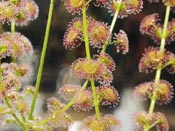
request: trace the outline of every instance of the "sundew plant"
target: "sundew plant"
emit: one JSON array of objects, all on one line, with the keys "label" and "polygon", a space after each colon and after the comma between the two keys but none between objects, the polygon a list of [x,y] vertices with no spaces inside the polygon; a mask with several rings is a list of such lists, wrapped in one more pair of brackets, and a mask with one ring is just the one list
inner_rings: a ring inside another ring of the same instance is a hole
[{"label": "sundew plant", "polygon": [[[81,131],[105,131],[120,130],[124,125],[116,117],[111,114],[103,114],[100,109],[103,105],[110,108],[118,105],[120,99],[118,91],[112,84],[113,78],[113,72],[116,67],[115,61],[107,50],[108,46],[116,48],[116,51],[111,53],[118,53],[127,54],[129,50],[129,41],[126,32],[120,28],[115,33],[114,28],[118,19],[123,19],[129,15],[134,14],[138,14],[143,8],[143,0],[63,0],[65,8],[69,14],[75,16],[67,25],[67,29],[64,34],[62,43],[66,50],[71,52],[80,46],[85,47],[85,56],[81,58],[77,58],[70,66],[70,71],[73,77],[82,80],[83,84],[77,85],[74,83],[69,83],[62,85],[59,89],[58,94],[68,103],[64,103],[54,96],[48,99],[46,103],[47,107],[47,112],[42,116],[35,115],[36,103],[39,93],[40,86],[44,65],[48,42],[55,0],[50,0],[50,3],[46,28],[36,81],[35,85],[26,85],[23,79],[27,79],[31,71],[31,67],[25,63],[19,62],[20,57],[24,57],[33,53],[33,47],[29,39],[19,32],[17,32],[16,26],[26,26],[37,18],[39,13],[39,8],[34,0],[0,0],[0,21],[2,25],[6,25],[10,27],[10,31],[5,31],[0,34],[0,97],[1,101],[0,106],[0,122],[2,127],[7,127],[13,124],[20,127],[24,131],[48,131],[59,130],[61,126],[67,128],[71,126],[74,121],[68,111],[71,106],[76,111],[86,111],[95,110],[95,114],[87,117],[82,120]],[[161,24],[157,13],[145,17],[141,23],[140,28],[141,33],[149,35],[156,43],[159,43],[160,47],[150,47],[146,49],[144,54],[140,61],[139,68],[140,72],[150,73],[156,70],[155,80],[150,82],[146,82],[136,87],[135,94],[144,99],[149,98],[151,101],[149,112],[141,112],[136,115],[136,123],[143,131],[148,131],[156,127],[157,131],[169,131],[169,126],[164,114],[159,112],[154,112],[155,104],[166,104],[171,101],[173,93],[172,85],[168,81],[160,79],[162,69],[166,69],[171,73],[175,73],[175,54],[165,50],[165,43],[171,43],[175,38],[174,19],[168,22],[171,9],[173,10],[175,5],[175,1],[171,0],[162,0],[166,7],[166,12],[164,24]],[[87,13],[91,6],[94,6],[95,11],[101,8],[108,13],[112,20],[109,24],[103,21],[98,21]],[[32,98],[30,103],[28,98]],[[154,1],[149,2],[159,2],[158,0]]]},{"label": "sundew plant", "polygon": [[137,86],[135,90],[135,94],[139,97],[145,100],[148,99],[150,100],[150,104],[149,108],[147,112],[144,111],[136,114],[136,122],[139,127],[140,128],[145,131],[155,130],[162,131],[169,131],[169,127],[168,122],[164,114],[160,112],[154,112],[156,104],[160,105],[164,105],[170,103],[173,97],[173,92],[174,90],[172,84],[168,81],[161,78],[161,75],[163,70],[167,70],[170,74],[174,74],[175,72],[175,56],[173,52],[167,51],[165,47],[169,44],[171,44],[175,39],[174,29],[175,29],[174,19],[170,19],[171,10],[173,12],[174,12],[175,2],[174,0],[165,0],[161,1],[157,0],[150,0],[148,1],[152,3],[155,2],[163,2],[165,8],[166,8],[163,25],[161,22],[162,21],[159,17],[159,13],[154,13],[147,16],[141,21],[140,28],[140,32],[149,36],[156,44],[155,46],[148,47],[145,51],[140,61],[139,66],[139,71],[142,72],[147,73],[151,73],[155,72],[155,76],[154,80],[147,82],[145,82]]}]

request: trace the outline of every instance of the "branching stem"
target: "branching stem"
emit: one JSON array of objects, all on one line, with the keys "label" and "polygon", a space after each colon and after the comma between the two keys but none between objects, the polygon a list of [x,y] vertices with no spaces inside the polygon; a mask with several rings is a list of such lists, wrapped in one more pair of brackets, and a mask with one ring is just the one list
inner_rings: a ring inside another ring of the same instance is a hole
[{"label": "branching stem", "polygon": [[[152,114],[154,111],[156,102],[157,92],[156,88],[158,88],[158,85],[157,87],[159,80],[160,82],[161,73],[162,71],[162,67],[160,66],[156,71],[156,73],[154,83],[154,87],[153,96],[151,97],[151,101],[149,109],[149,112],[147,113]],[[161,38],[160,51],[163,52],[164,52],[166,42],[167,32],[168,23],[170,14],[170,6],[166,6],[166,12],[164,21],[163,30],[162,36]],[[150,126],[149,124],[149,127],[145,128],[144,131],[149,131],[150,129],[151,124]]]},{"label": "branching stem", "polygon": [[[120,9],[121,5],[123,0],[120,0],[118,4],[118,7],[116,11],[112,20],[112,22],[110,28],[110,36],[112,33],[117,20]],[[106,49],[109,44],[108,41],[106,42],[105,43],[102,49],[102,52],[105,52]]]}]

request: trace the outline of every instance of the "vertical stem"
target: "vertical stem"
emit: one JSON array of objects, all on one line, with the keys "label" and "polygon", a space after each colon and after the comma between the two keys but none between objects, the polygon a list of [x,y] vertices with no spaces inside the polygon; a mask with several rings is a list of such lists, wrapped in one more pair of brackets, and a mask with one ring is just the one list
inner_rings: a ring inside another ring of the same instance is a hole
[{"label": "vertical stem", "polygon": [[163,36],[161,40],[160,51],[164,51],[164,48],[166,43],[167,31],[168,24],[170,13],[170,11],[171,7],[169,6],[166,7],[166,12],[165,17],[163,29]]},{"label": "vertical stem", "polygon": [[100,119],[100,115],[99,104],[99,100],[97,96],[96,91],[95,84],[93,79],[90,80],[93,94],[94,102],[95,110],[97,119]]},{"label": "vertical stem", "polygon": [[51,23],[53,11],[54,5],[54,0],[51,0],[50,3],[48,18],[47,23],[45,34],[43,46],[41,55],[39,68],[36,82],[34,95],[33,98],[30,111],[28,119],[32,119],[35,106],[37,97],[39,90],[41,80],[43,68],[44,64],[45,58],[47,47],[48,41],[50,30]]},{"label": "vertical stem", "polygon": [[83,16],[83,32],[85,44],[86,54],[87,59],[91,59],[90,52],[89,42],[88,31],[87,19],[86,12],[86,6],[84,6],[82,10]]},{"label": "vertical stem", "polygon": [[144,129],[144,131],[149,131],[150,127],[149,129],[149,126],[145,126]]},{"label": "vertical stem", "polygon": [[[11,22],[11,33],[14,33],[15,31],[15,24],[16,24],[14,20],[12,21]],[[16,59],[13,55],[11,59],[12,59],[12,62],[16,62]]]},{"label": "vertical stem", "polygon": [[110,28],[110,34],[112,34],[115,24],[117,20],[117,19],[120,9],[122,2],[122,0],[120,0],[118,4],[118,7],[114,15]]},{"label": "vertical stem", "polygon": [[[153,96],[152,96],[150,105],[149,110],[149,112],[147,113],[151,114],[155,111],[154,110],[156,102],[156,97],[157,93],[155,89],[153,92]],[[157,88],[157,85],[160,79],[161,73],[161,68],[158,68],[156,72],[154,83],[154,85],[155,87],[153,88]]]},{"label": "vertical stem", "polygon": [[11,21],[11,33],[14,33],[15,31],[15,21]]},{"label": "vertical stem", "polygon": [[[167,6],[166,9],[165,19],[164,20],[163,31],[161,39],[160,50],[162,52],[164,52],[165,45],[166,43],[167,31],[168,23],[170,12],[170,6]],[[152,114],[154,111],[156,100],[157,91],[155,90],[153,91],[153,96],[152,96],[150,105],[149,110],[149,112],[147,113]],[[160,79],[161,75],[162,67],[158,67],[158,70],[157,68],[154,82],[155,89],[157,88],[158,88],[157,85]],[[148,131],[151,129],[148,127],[144,129],[144,131]]]},{"label": "vertical stem", "polygon": [[[91,60],[89,59],[91,59],[90,52],[89,42],[88,33],[87,17],[86,14],[86,6],[84,6],[82,11],[83,15],[83,31],[85,44],[86,54],[87,59]],[[94,99],[94,103],[96,115],[97,119],[100,119],[99,103],[98,101],[99,101],[97,96],[94,82],[94,79],[92,79],[90,80],[93,94]]]}]

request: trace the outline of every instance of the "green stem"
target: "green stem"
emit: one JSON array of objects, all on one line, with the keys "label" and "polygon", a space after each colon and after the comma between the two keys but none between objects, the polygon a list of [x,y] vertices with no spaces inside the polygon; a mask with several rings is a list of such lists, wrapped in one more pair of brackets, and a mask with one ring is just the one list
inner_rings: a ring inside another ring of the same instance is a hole
[{"label": "green stem", "polygon": [[152,114],[154,112],[155,104],[156,104],[157,90],[156,90],[158,82],[159,82],[161,74],[161,70],[162,72],[161,68],[158,68],[156,72],[154,83],[154,87],[153,96],[151,97],[151,101],[149,109],[149,112],[147,113]]},{"label": "green stem", "polygon": [[20,115],[24,123],[25,121],[26,123],[26,119],[23,113],[21,112],[20,111]]},{"label": "green stem", "polygon": [[[162,69],[161,65],[156,71],[156,73],[154,83],[154,87],[153,96],[151,97],[151,101],[149,109],[149,112],[147,113],[152,114],[154,111],[156,102],[157,92],[156,88],[158,88],[158,87],[157,85],[160,79],[162,70]],[[168,23],[170,12],[170,6],[167,6],[166,9],[165,19],[164,22],[163,31],[162,35],[163,34],[161,39],[160,50],[162,52],[164,52],[165,45],[166,43],[167,31]],[[144,131],[149,131],[150,128],[145,128]]]},{"label": "green stem", "polygon": [[[88,29],[87,20],[86,16],[87,18],[86,13],[86,6],[84,6],[82,11],[83,13],[83,31],[85,44],[86,54],[87,59],[91,60],[89,59],[91,59],[90,50],[89,44]],[[90,80],[92,89],[94,99],[94,103],[96,115],[97,119],[100,119],[100,115],[99,104],[96,92],[94,81],[94,79],[91,79],[91,82]],[[71,105],[73,104],[73,100],[70,104]]]},{"label": "green stem", "polygon": [[[24,127],[23,121],[22,123],[21,120],[17,117],[15,113],[12,113],[12,115],[17,122],[21,127]],[[8,98],[6,97],[4,97],[5,102],[10,109],[13,108]]]},{"label": "green stem", "polygon": [[170,60],[172,61],[169,61],[163,65],[162,69],[163,69],[170,65],[175,65],[175,60]]},{"label": "green stem", "polygon": [[[84,6],[82,11],[83,15],[83,31],[85,44],[86,54],[87,59],[91,60],[89,59],[91,59],[90,52],[89,42],[88,33],[87,17],[86,14],[86,6]],[[94,80],[95,79],[92,79],[90,80],[93,93],[94,101],[95,110],[97,119],[101,119],[100,118],[99,103],[98,100],[95,87]]]},{"label": "green stem", "polygon": [[150,130],[149,126],[145,126],[144,129],[144,131],[149,131]]},{"label": "green stem", "polygon": [[86,14],[86,6],[84,6],[82,10],[83,16],[83,32],[85,44],[86,54],[87,59],[91,59],[90,52],[89,42],[88,31],[87,17]]},{"label": "green stem", "polygon": [[112,34],[115,24],[117,20],[120,9],[122,2],[122,0],[120,0],[118,4],[118,7],[114,15],[110,28],[110,34]]},{"label": "green stem", "polygon": [[32,119],[35,106],[37,97],[39,90],[41,80],[43,69],[45,59],[47,47],[48,41],[50,30],[51,23],[53,11],[54,5],[54,0],[51,0],[50,3],[48,18],[47,23],[45,34],[43,46],[41,55],[39,68],[36,82],[34,95],[33,98],[30,111],[28,119]]},{"label": "green stem", "polygon": [[15,31],[15,21],[11,21],[11,33],[14,33]]},{"label": "green stem", "polygon": [[95,86],[94,79],[91,79],[90,82],[91,82],[91,86],[93,94],[94,102],[95,110],[97,119],[100,119],[100,115],[99,104],[99,99],[98,99]]},{"label": "green stem", "polygon": [[163,29],[163,34],[162,32],[163,35],[161,40],[160,51],[164,51],[165,45],[166,44],[167,32],[168,23],[170,14],[170,11],[171,7],[169,6],[166,7],[166,12],[165,17]]},{"label": "green stem", "polygon": [[[11,33],[14,33],[15,31],[15,23],[16,25],[15,21],[11,21]],[[16,61],[16,59],[13,55],[11,59],[13,60],[11,61],[15,63]]]},{"label": "green stem", "polygon": [[[110,28],[110,36],[112,33],[117,20],[119,12],[120,12],[120,8],[122,3],[122,0],[120,0],[118,4],[119,4],[117,9],[112,20],[112,22]],[[106,42],[105,43],[102,49],[102,52],[105,52],[106,49],[109,44],[110,43]]]},{"label": "green stem", "polygon": [[162,121],[158,120],[157,121],[153,123],[150,127],[150,129],[154,127]]}]

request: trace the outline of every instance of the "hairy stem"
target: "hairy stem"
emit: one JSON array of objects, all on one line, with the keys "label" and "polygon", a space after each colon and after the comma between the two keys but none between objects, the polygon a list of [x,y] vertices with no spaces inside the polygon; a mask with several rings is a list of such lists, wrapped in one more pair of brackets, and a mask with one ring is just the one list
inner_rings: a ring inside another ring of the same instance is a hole
[{"label": "hairy stem", "polygon": [[54,1],[56,0],[51,0],[50,3],[48,18],[47,23],[45,34],[43,46],[41,55],[39,68],[36,82],[34,95],[33,98],[30,111],[28,119],[32,119],[35,106],[37,97],[39,91],[41,80],[43,69],[45,59],[47,47],[49,36],[51,23],[53,11],[54,5]]},{"label": "hairy stem", "polygon": [[[162,70],[162,67],[159,67],[156,71],[156,73],[154,83],[154,88],[153,95],[151,99],[150,107],[149,108],[149,112],[147,113],[152,114],[154,111],[156,102],[157,92],[156,88],[158,88],[157,85],[160,79]],[[162,52],[164,52],[166,42],[167,32],[168,23],[170,12],[170,6],[167,6],[166,8],[165,21],[164,19],[163,31],[161,39],[160,50]],[[145,128],[144,131],[149,131],[150,128]]]}]

